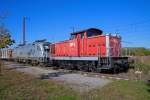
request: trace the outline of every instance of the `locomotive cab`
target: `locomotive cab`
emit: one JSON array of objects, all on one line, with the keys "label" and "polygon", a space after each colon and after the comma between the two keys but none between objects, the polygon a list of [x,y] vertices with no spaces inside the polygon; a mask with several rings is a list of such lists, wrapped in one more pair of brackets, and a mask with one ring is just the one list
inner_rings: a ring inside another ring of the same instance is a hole
[{"label": "locomotive cab", "polygon": [[[90,28],[88,29],[72,33],[71,34],[71,39],[73,39],[77,40],[78,54],[78,56],[85,56],[83,57],[87,56],[85,57],[94,56],[98,56],[99,51],[97,51],[98,49],[99,42],[100,43],[103,41],[104,41],[103,36],[103,34],[102,36],[103,31],[95,28]],[[104,57],[105,55],[105,53],[103,47],[102,48],[101,56],[103,54]],[[103,40],[101,40],[102,38]]]},{"label": "locomotive cab", "polygon": [[70,39],[84,38],[97,36],[102,35],[102,31],[98,29],[94,28],[90,28],[90,29],[80,31],[71,33],[71,38]]}]

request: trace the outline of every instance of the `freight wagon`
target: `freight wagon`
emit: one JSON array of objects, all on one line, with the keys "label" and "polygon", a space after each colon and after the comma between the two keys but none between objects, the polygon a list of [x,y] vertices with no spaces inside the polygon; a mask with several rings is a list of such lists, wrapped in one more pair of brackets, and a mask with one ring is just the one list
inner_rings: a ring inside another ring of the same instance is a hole
[{"label": "freight wagon", "polygon": [[12,58],[12,54],[13,50],[9,48],[4,48],[0,50],[0,58],[4,60],[11,60]]}]

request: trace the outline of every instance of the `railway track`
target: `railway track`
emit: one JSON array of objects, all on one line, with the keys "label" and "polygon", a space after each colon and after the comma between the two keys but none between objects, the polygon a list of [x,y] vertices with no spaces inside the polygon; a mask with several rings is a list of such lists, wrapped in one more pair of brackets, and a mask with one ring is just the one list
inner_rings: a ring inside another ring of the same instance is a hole
[{"label": "railway track", "polygon": [[123,72],[122,72],[118,74],[104,73],[89,72],[80,71],[76,70],[60,69],[55,67],[44,67],[38,66],[38,67],[46,69],[58,70],[62,72],[69,73],[74,73],[81,74],[85,76],[94,77],[105,78],[119,80],[130,80],[130,79],[127,73]]},{"label": "railway track", "polygon": [[[89,72],[85,72],[76,70],[72,70],[62,69],[55,67],[47,67],[35,66],[43,69],[51,70],[55,70],[65,73],[70,73],[75,74],[73,73],[80,74],[81,74],[85,76],[94,77],[105,78],[109,79],[122,80],[130,80],[129,75],[128,77],[127,73],[112,74],[110,73],[101,73]],[[7,61],[8,63],[6,64],[12,63],[16,64],[20,64],[25,66],[29,65],[27,66],[32,66],[28,64],[16,63],[18,62]]]}]

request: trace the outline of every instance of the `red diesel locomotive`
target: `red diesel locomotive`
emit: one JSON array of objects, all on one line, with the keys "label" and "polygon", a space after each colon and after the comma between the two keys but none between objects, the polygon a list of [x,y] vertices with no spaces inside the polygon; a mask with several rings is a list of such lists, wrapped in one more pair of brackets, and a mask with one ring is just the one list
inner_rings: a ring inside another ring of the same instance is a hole
[{"label": "red diesel locomotive", "polygon": [[51,44],[50,45],[50,59],[53,64],[57,66],[69,69],[74,69],[78,70],[91,71],[101,72],[103,70],[112,70],[115,72],[120,71],[118,70],[123,70],[128,68],[128,57],[122,57],[121,54],[121,37],[117,35],[114,36],[110,34],[108,35],[103,34],[103,31],[95,28],[91,28],[89,29],[88,29],[72,33],[71,32],[71,36],[70,40],[63,41]]}]

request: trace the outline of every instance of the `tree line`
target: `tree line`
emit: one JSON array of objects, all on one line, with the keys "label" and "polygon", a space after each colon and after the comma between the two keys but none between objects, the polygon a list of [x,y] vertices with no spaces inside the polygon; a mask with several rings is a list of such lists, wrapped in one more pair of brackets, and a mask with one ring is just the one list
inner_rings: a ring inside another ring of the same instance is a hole
[{"label": "tree line", "polygon": [[121,52],[122,50],[122,55],[125,56],[125,55],[136,56],[150,56],[150,49],[142,47],[125,47],[127,48],[122,48]]}]

